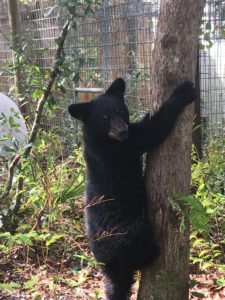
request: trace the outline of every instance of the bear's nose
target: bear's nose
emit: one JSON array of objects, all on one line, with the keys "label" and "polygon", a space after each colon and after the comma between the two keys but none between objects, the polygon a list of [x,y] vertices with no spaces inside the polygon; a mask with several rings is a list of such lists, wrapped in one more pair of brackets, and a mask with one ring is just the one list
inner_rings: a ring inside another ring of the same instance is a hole
[{"label": "bear's nose", "polygon": [[123,141],[127,139],[128,137],[128,130],[126,129],[122,129],[124,130],[121,130],[118,132],[119,138],[122,142]]}]

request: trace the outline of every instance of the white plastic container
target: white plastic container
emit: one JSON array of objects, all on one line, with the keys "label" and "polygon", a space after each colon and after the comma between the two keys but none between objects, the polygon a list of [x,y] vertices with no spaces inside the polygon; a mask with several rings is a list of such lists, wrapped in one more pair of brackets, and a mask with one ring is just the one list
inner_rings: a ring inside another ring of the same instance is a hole
[{"label": "white plastic container", "polygon": [[[0,92],[0,157],[7,159],[13,156],[17,150],[22,147],[25,143],[28,133],[24,119],[20,111],[15,102],[5,95]],[[13,148],[14,150],[15,152],[13,152]]]}]

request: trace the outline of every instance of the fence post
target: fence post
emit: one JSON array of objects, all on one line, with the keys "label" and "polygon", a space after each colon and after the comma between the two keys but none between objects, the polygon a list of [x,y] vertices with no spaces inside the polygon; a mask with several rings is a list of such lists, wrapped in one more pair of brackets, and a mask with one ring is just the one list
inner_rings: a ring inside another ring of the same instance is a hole
[{"label": "fence post", "polygon": [[[8,8],[9,22],[12,35],[13,55],[13,62],[14,66],[16,63],[15,54],[20,48],[21,50],[21,17],[20,13],[19,4],[17,0],[8,0]],[[23,92],[22,80],[22,74],[21,67],[17,66],[15,75],[14,80],[16,88],[16,102],[22,113],[26,115],[28,111],[28,107],[27,103],[25,106],[24,102],[19,102],[19,98]]]},{"label": "fence post", "polygon": [[109,80],[109,72],[110,66],[109,57],[110,53],[109,46],[110,41],[109,40],[109,24],[110,20],[109,15],[109,0],[103,0],[103,71],[102,69],[103,73],[104,89],[107,85]]},{"label": "fence post", "polygon": [[194,106],[195,115],[194,120],[194,129],[192,138],[193,140],[193,144],[194,144],[199,158],[203,157],[202,156],[202,137],[201,110],[201,106],[200,81],[200,65],[199,48],[198,46],[197,59],[196,72],[195,85],[197,89],[198,92],[196,100]]}]

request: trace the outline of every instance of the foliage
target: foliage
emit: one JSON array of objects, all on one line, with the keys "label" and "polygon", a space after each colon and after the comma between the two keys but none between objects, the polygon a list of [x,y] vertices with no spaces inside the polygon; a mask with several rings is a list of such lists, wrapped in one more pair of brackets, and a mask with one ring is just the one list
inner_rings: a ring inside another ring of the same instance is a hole
[{"label": "foliage", "polygon": [[[22,197],[19,207],[15,208],[15,200],[17,193],[15,188],[11,194],[3,204],[0,209],[0,218],[1,222],[0,227],[0,263],[2,266],[10,264],[12,260],[27,262],[35,264],[48,265],[53,263],[55,268],[62,263],[68,265],[68,269],[73,268],[73,276],[69,279],[60,279],[68,286],[81,284],[85,278],[81,276],[80,271],[87,266],[96,266],[96,262],[87,252],[87,244],[85,239],[83,214],[84,208],[82,196],[84,188],[85,167],[81,148],[76,147],[70,156],[64,152],[64,146],[56,132],[54,130],[49,132],[41,131],[35,143],[31,156],[24,158],[20,167],[17,171],[15,179],[17,181],[19,177],[24,177],[24,189],[20,192]],[[4,272],[0,274],[0,289],[11,291],[15,289],[21,289],[18,282],[5,281],[3,276]],[[38,285],[40,278],[33,277],[21,285],[23,289],[35,290]],[[2,169],[1,174],[3,179],[4,168]],[[5,183],[0,180],[0,186]]]},{"label": "foliage", "polygon": [[88,15],[89,13],[93,13],[94,12],[93,7],[96,7],[94,6],[99,5],[99,1],[97,0],[59,0],[59,2],[55,7],[59,6],[60,7],[66,9],[68,14],[69,14],[72,22],[72,26],[73,26],[75,30],[77,26],[77,17],[84,17]]},{"label": "foliage", "polygon": [[[191,259],[194,263],[198,263],[202,269],[209,267],[217,266],[220,269],[225,270],[224,252],[225,250],[225,222],[224,218],[225,200],[225,138],[215,137],[208,142],[210,143],[205,146],[202,160],[198,159],[196,152],[193,150],[192,179],[192,187],[194,191],[194,195],[196,200],[201,206],[202,211],[204,211],[204,222],[197,223],[197,226],[192,226],[191,241],[192,248],[191,255]],[[193,217],[193,213],[189,215]],[[196,220],[198,216],[194,219]]]},{"label": "foliage", "polygon": [[[87,252],[84,229],[83,212],[84,208],[80,197],[83,192],[84,174],[84,162],[81,149],[76,147],[72,155],[68,156],[64,151],[64,147],[55,131],[46,132],[41,131],[35,144],[31,157],[23,159],[22,169],[16,174],[25,178],[25,183],[20,211],[17,214],[18,220],[15,232],[11,233],[4,228],[0,236],[0,250],[3,255],[3,261],[10,259],[12,255],[18,259],[26,260],[27,258],[36,260],[36,256],[48,265],[49,261],[63,260],[73,263],[73,275],[70,279],[60,278],[54,278],[52,282],[60,281],[69,287],[76,287],[81,285],[88,279],[89,273],[82,274],[81,270],[87,266],[94,267],[96,263]],[[224,248],[225,222],[223,217],[225,198],[224,193],[225,147],[225,139],[219,138],[214,138],[205,146],[203,158],[199,159],[193,148],[192,180],[193,196],[183,197],[182,201],[187,204],[188,217],[191,223],[191,261],[202,269],[213,267],[224,271]],[[35,275],[23,283],[23,289],[36,291],[40,279]],[[1,209],[3,224],[7,227],[7,218],[12,218],[13,207],[8,204]],[[0,289],[12,290],[20,288],[18,282],[11,281],[0,284]],[[216,284],[223,285],[224,281],[221,277]],[[7,200],[12,203],[13,198]],[[13,196],[17,196],[15,190]]]},{"label": "foliage", "polygon": [[[24,178],[24,188],[19,193],[21,197],[18,205],[15,200],[18,196],[18,192],[15,188],[0,209],[0,265],[8,264],[12,258],[30,263],[38,261],[40,265],[49,265],[52,261],[55,268],[66,261],[68,267],[72,266],[73,279],[54,276],[48,287],[54,289],[54,285],[58,280],[69,286],[77,287],[87,280],[89,273],[83,275],[81,270],[87,266],[95,267],[96,263],[87,250],[84,229],[84,223],[83,214],[84,208],[81,197],[84,186],[84,164],[81,148],[76,148],[70,157],[65,151],[65,143],[57,132],[61,132],[59,128],[54,128],[48,132],[42,130],[39,134],[30,157],[24,157],[18,167],[14,181],[18,182],[20,178]],[[224,270],[225,232],[224,209],[225,198],[224,193],[225,147],[225,139],[214,138],[205,148],[203,158],[199,159],[193,149],[192,183],[193,195],[186,197],[181,197],[185,210],[181,217],[181,231],[184,225],[184,216],[188,215],[191,226],[191,261],[202,269],[209,267],[217,267]],[[21,49],[13,49],[15,53],[15,65],[8,64],[7,69],[12,75],[19,69],[23,71],[23,93],[20,99],[31,104],[31,110],[35,110],[37,101],[43,94],[45,82],[49,75],[49,70],[44,71],[38,64],[38,57],[46,53],[48,49],[35,50],[31,42],[27,37],[23,35]],[[60,75],[54,86],[54,93],[59,92],[64,94],[69,84],[68,77],[77,83],[81,79],[80,72],[84,63],[81,53],[74,51],[69,58],[64,51],[60,57]],[[69,0],[60,0],[57,5],[52,7],[45,15],[50,16],[56,9],[60,9],[71,18],[72,25],[75,29],[79,18],[85,16],[92,11],[92,6],[96,5],[99,1]],[[32,290],[36,293],[38,288],[40,279],[38,275],[33,275],[22,284],[23,289]],[[21,283],[3,280],[0,272],[0,290],[11,290],[21,288]],[[44,116],[54,115],[57,103],[51,94],[48,101]],[[7,167],[2,167],[0,171],[0,194],[4,186]],[[210,43],[209,33],[211,29],[210,25],[206,24],[204,40]],[[173,202],[177,209],[182,210],[179,203]],[[223,285],[225,280],[219,279],[217,285]],[[146,80],[148,80],[147,74],[138,74]],[[92,78],[93,74],[91,73],[86,75]],[[129,74],[136,78],[137,74]],[[56,44],[61,42],[56,38]],[[99,293],[96,289],[96,299]]]},{"label": "foliage", "polygon": [[[88,255],[84,233],[83,204],[82,197],[84,186],[84,163],[80,148],[75,147],[74,152],[69,157],[65,150],[66,140],[62,138],[62,133],[60,128],[53,127],[51,131],[40,131],[34,143],[31,154],[27,157],[22,157],[14,175],[13,182],[19,184],[23,180],[23,189],[15,189],[15,183],[10,195],[1,203],[0,214],[0,264],[8,269],[11,267],[12,279],[17,278],[13,273],[18,271],[12,262],[23,262],[48,266],[52,264],[56,268],[68,263],[74,271],[72,277],[48,280],[48,288],[54,290],[54,282],[58,280],[69,286],[78,286],[87,279],[87,275],[83,277],[80,271],[87,266],[96,266],[96,262]],[[37,104],[44,94],[46,83],[50,74],[50,70],[43,70],[39,64],[39,57],[47,53],[48,49],[36,50],[29,38],[24,35],[21,38],[21,44],[19,49],[11,47],[15,55],[14,64],[7,63],[4,68],[13,75],[19,70],[22,74],[22,93],[19,100],[29,104],[31,114],[36,111]],[[82,56],[76,51],[67,56],[66,52],[62,51],[57,59],[59,69],[59,75],[53,87],[54,94],[49,96],[44,113],[44,119],[56,114],[57,102],[53,96],[66,93],[70,78],[75,82],[80,81],[80,72],[83,62]],[[76,23],[80,17],[84,17],[92,11],[92,5],[97,4],[96,0],[68,1],[58,1],[58,7],[53,6],[48,13],[50,15],[57,8],[66,13],[64,17],[70,20],[72,26],[76,29]],[[0,276],[0,290],[12,291],[16,289],[35,291],[34,297],[40,297],[40,276],[36,275],[32,276],[22,284],[8,278],[8,272],[1,271]],[[3,165],[0,171],[0,193],[3,192],[6,181],[6,176],[9,165]],[[56,38],[56,45],[60,45],[60,38]],[[23,150],[15,147],[18,152]],[[32,122],[32,118],[26,120]]]},{"label": "foliage", "polygon": [[[45,86],[50,74],[50,70],[43,68],[40,64],[40,57],[46,56],[50,50],[46,48],[38,49],[30,36],[23,33],[20,37],[20,44],[18,49],[13,43],[10,43],[10,48],[14,53],[14,63],[9,62],[1,69],[15,75],[19,69],[22,77],[20,81],[21,89],[23,92],[20,96],[20,101],[24,104],[28,102],[32,113],[35,111],[37,102],[43,95]],[[56,93],[65,94],[67,88],[71,85],[70,80],[76,83],[81,79],[80,72],[84,62],[82,55],[76,48],[69,53],[64,50],[60,55],[58,63],[60,68],[58,77],[54,85],[54,95],[48,96],[47,107],[46,114],[51,114],[51,110],[57,108],[57,101],[55,98]],[[99,0],[64,0],[54,1],[48,0],[52,5],[50,9],[45,13],[45,17],[53,17],[59,20],[61,24],[62,19],[65,23],[69,20],[71,26],[76,29],[80,19],[86,17],[94,12],[94,10],[99,4]],[[60,44],[61,36],[55,39],[56,46]],[[22,2],[27,2],[28,6],[30,1],[25,1],[19,0]],[[13,92],[15,87],[11,87]]]},{"label": "foliage", "polygon": [[[39,64],[39,56],[48,54],[48,49],[42,49],[40,50],[36,49],[29,37],[25,35],[21,38],[21,49],[14,48],[11,44],[10,49],[14,51],[14,63],[9,62],[1,69],[4,69],[12,75],[16,74],[17,70],[20,70],[22,78],[21,83],[21,89],[23,92],[18,99],[23,103],[28,103],[31,113],[34,114],[38,100],[43,96],[45,86],[50,74],[50,70],[41,68]],[[55,95],[59,97],[66,93],[66,88],[70,86],[69,79],[76,83],[80,80],[80,72],[84,62],[81,54],[77,50],[71,51],[70,57],[68,57],[64,51],[61,54],[58,61],[60,68],[58,77],[53,87],[54,93],[48,97],[45,112],[45,116],[52,116],[52,115],[58,107]],[[57,37],[55,40],[57,46],[61,42]],[[16,86],[12,86],[11,91],[13,92]],[[27,119],[28,123],[32,120]]]},{"label": "foliage", "polygon": [[192,187],[192,195],[186,196],[176,196],[174,200],[171,203],[173,209],[176,213],[180,221],[180,231],[185,230],[186,219],[187,217],[191,225],[191,263],[198,264],[201,270],[211,267],[225,271],[225,262],[224,258],[225,250],[225,222],[224,218],[225,202],[225,138],[217,137],[213,137],[204,147],[203,156],[201,160],[199,158],[194,147],[193,146],[192,159],[192,179],[191,183]]},{"label": "foliage", "polygon": [[[64,18],[65,22],[64,29],[61,36],[55,39],[56,45],[58,45],[52,71],[43,69],[40,64],[40,55],[46,54],[47,49],[38,50],[32,47],[32,43],[30,37],[20,36],[20,41],[19,46],[15,46],[12,42],[10,48],[14,51],[14,62],[5,66],[5,70],[14,75],[19,71],[23,78],[20,78],[21,88],[19,92],[22,105],[29,104],[26,108],[26,117],[28,124],[32,122],[32,129],[27,148],[21,149],[20,155],[17,156],[11,165],[12,169],[9,168],[9,179],[2,197],[4,198],[11,189],[14,169],[20,159],[21,155],[28,155],[33,145],[37,130],[32,130],[40,127],[40,120],[49,118],[56,113],[55,108],[57,108],[57,101],[56,96],[61,96],[66,93],[66,90],[70,85],[71,78],[76,84],[80,79],[80,70],[84,62],[77,50],[68,57],[66,52],[63,47],[62,40],[64,41],[68,31],[69,25],[71,25],[75,28],[79,18],[87,16],[98,3],[96,0],[79,0],[75,1],[61,0],[53,3],[53,5],[45,15],[51,15],[55,9],[58,9],[58,18]],[[15,147],[14,152],[19,151],[18,147]],[[21,185],[22,186],[23,177],[20,177]],[[43,106],[45,106],[44,115],[43,114]],[[19,144],[17,140],[14,144]]]},{"label": "foliage", "polygon": [[[22,177],[24,180],[24,189],[20,192],[22,197],[22,201],[16,212],[14,206],[17,193],[15,188],[10,198],[9,197],[1,208],[0,212],[2,223],[2,231],[5,231],[11,227],[12,217],[18,226],[23,226],[19,229],[26,232],[32,229],[32,233],[37,228],[44,230],[50,227],[50,223],[56,221],[60,214],[70,207],[75,214],[74,200],[81,196],[83,192],[84,180],[84,164],[81,153],[81,149],[75,148],[73,155],[68,157],[64,150],[64,146],[56,132],[51,131],[47,133],[42,131],[39,136],[34,145],[31,157],[24,157],[15,177],[15,181]],[[1,173],[2,179],[0,185],[4,185],[4,175],[6,171],[3,167]],[[36,238],[32,235],[30,236],[24,236],[24,241],[28,243],[30,238]],[[12,239],[9,234],[5,238]],[[47,243],[51,243],[49,239]]]},{"label": "foliage", "polygon": [[[206,14],[213,15],[213,17],[217,22],[214,23],[211,19],[207,20],[207,22],[206,22],[203,17],[202,23],[201,30],[201,40],[199,44],[200,51],[201,50],[206,50],[211,48],[216,40],[221,39],[225,38],[225,27],[224,23],[225,17],[225,5],[224,1],[216,1],[211,3],[209,2],[206,6]],[[220,21],[219,23],[218,20]]]}]

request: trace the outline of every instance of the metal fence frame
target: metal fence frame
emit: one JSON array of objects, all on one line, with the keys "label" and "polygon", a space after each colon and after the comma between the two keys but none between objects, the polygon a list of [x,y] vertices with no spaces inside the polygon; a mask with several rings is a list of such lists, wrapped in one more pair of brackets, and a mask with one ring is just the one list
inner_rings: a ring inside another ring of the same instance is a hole
[{"label": "metal fence frame", "polygon": [[[68,104],[78,101],[87,101],[106,88],[114,78],[120,76],[124,77],[127,83],[127,90],[126,99],[133,114],[140,115],[145,111],[151,98],[151,91],[150,87],[151,79],[150,69],[151,65],[151,53],[153,49],[159,8],[159,0],[129,0],[103,0],[102,7],[93,15],[79,19],[77,30],[71,30],[66,42],[65,50],[70,58],[75,51],[85,60],[80,75],[82,79],[77,86],[73,81],[67,87],[67,96],[56,95],[60,107],[53,118],[44,118],[44,125],[48,128],[58,125],[66,131],[71,127],[67,121],[68,117],[66,110]],[[207,0],[200,39],[199,64],[199,80],[201,92],[201,115],[202,123],[209,132],[223,134],[225,119],[225,0]],[[45,16],[51,5],[46,1],[36,1],[29,6],[21,3],[21,15],[23,32],[32,42],[33,46],[40,50],[48,47],[48,51],[36,58],[36,63],[40,65],[43,72],[51,67],[56,46],[55,39],[59,34],[62,27],[62,21],[56,13]],[[0,69],[4,66],[7,60],[11,60],[12,54],[8,47],[9,43],[8,37],[10,33],[7,15],[7,0],[0,0],[0,23]],[[13,84],[12,78],[5,70],[0,77],[0,91],[7,94]]]}]

